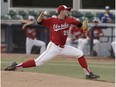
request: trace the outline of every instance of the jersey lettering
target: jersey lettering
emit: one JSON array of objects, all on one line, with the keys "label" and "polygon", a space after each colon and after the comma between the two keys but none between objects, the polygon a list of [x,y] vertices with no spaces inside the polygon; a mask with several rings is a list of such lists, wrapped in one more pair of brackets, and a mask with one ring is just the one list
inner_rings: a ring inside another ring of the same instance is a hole
[{"label": "jersey lettering", "polygon": [[59,24],[61,25],[55,24],[53,26],[54,31],[62,30],[68,28],[69,26],[69,24],[65,23],[63,24]]}]

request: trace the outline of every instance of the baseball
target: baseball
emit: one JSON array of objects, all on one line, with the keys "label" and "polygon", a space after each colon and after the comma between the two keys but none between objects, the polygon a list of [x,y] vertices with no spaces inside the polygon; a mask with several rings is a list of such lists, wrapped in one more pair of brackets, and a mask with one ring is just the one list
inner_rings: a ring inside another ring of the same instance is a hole
[{"label": "baseball", "polygon": [[44,15],[47,15],[49,13],[46,11],[44,11]]}]

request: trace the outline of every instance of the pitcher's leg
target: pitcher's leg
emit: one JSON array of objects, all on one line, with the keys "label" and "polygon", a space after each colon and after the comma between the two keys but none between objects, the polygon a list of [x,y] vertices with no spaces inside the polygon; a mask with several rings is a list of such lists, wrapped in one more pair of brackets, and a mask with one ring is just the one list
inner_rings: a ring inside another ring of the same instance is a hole
[{"label": "pitcher's leg", "polygon": [[61,52],[61,54],[73,56],[77,56],[75,57],[78,58],[78,61],[81,66],[83,69],[86,75],[89,75],[91,71],[89,69],[86,61],[84,57],[84,55],[82,51],[71,46],[65,45],[65,47]]},{"label": "pitcher's leg", "polygon": [[46,51],[40,55],[37,59],[29,60],[23,63],[17,65],[17,69],[20,68],[26,68],[38,66],[53,58],[55,56],[59,54],[60,50],[56,48],[56,47],[53,43],[49,43]]},{"label": "pitcher's leg", "polygon": [[55,44],[54,46],[53,42],[52,44],[49,45],[51,46],[48,46],[46,51],[40,55],[36,60],[35,58],[36,66],[37,66],[41,65],[51,59],[58,55],[60,52],[59,48],[58,50]]},{"label": "pitcher's leg", "polygon": [[82,56],[83,56],[83,52],[80,50],[74,47],[67,45],[65,45],[65,46],[62,50],[60,54],[72,56],[74,56],[78,58]]}]

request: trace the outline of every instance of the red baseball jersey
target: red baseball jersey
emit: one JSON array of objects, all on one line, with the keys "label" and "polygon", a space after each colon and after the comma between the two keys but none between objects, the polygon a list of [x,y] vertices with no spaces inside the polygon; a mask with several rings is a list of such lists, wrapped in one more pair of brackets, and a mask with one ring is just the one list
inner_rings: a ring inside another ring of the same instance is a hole
[{"label": "red baseball jersey", "polygon": [[26,34],[26,37],[28,37],[32,39],[35,39],[37,34],[37,29],[35,28],[30,28],[28,27],[24,29]]},{"label": "red baseball jersey", "polygon": [[[101,28],[96,28],[98,27],[94,28],[94,39],[99,39],[99,35],[102,34],[103,34],[103,32]],[[89,39],[90,37],[90,30],[89,30],[87,36],[88,34]]]},{"label": "red baseball jersey", "polygon": [[84,32],[83,29],[80,28],[79,30],[76,26],[72,26],[70,33],[70,34],[74,35],[77,39],[81,36],[85,37],[84,36]]},{"label": "red baseball jersey", "polygon": [[56,17],[57,18],[51,17],[49,18],[47,18],[43,19],[42,23],[41,24],[49,28],[50,30],[50,40],[56,44],[56,45],[63,46],[65,45],[67,36],[69,32],[69,28],[71,24],[78,26],[77,25],[81,22],[79,21],[78,21],[74,18],[70,17],[66,17],[64,20],[60,20],[60,19]]}]

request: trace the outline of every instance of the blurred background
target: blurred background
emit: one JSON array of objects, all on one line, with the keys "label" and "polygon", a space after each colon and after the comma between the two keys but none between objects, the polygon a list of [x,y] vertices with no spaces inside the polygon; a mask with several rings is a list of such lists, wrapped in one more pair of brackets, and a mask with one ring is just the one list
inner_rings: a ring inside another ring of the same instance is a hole
[{"label": "blurred background", "polygon": [[[99,26],[103,27],[102,29],[104,34],[105,35],[100,37],[100,41],[108,50],[110,54],[107,55],[105,48],[102,56],[107,57],[111,56],[114,57],[114,53],[112,48],[111,45],[115,38],[115,0],[75,0],[35,0],[1,0],[1,52],[4,53],[4,52],[9,53],[25,53],[25,41],[26,37],[24,31],[20,28],[22,28],[22,23],[21,25],[20,20],[28,20],[28,16],[30,15],[35,17],[33,18],[37,19],[38,16],[42,10],[46,10],[48,11],[48,15],[45,17],[50,17],[54,15],[57,16],[56,9],[59,5],[65,4],[67,6],[72,7],[72,10],[69,15],[77,18],[81,21],[82,21],[86,18],[88,19],[89,23],[89,27],[91,28],[93,27],[92,23],[95,18],[99,18],[100,16],[100,14],[104,13],[107,8],[105,7],[107,6],[111,7],[108,9],[112,15],[112,22],[102,22],[102,19]],[[49,33],[48,29],[42,26],[36,24],[32,26],[35,27],[39,30],[37,35],[38,39],[44,41],[46,44],[47,45],[49,41]],[[88,44],[87,45],[87,50],[85,53],[86,56],[95,56],[94,53],[94,49],[93,38],[91,38],[91,42]],[[37,48],[38,47],[33,47],[32,53],[34,53],[38,54],[40,50],[35,48]],[[92,35],[93,34],[92,31],[91,31]],[[75,44],[72,45],[75,46]],[[78,44],[77,42],[76,44]]]}]

